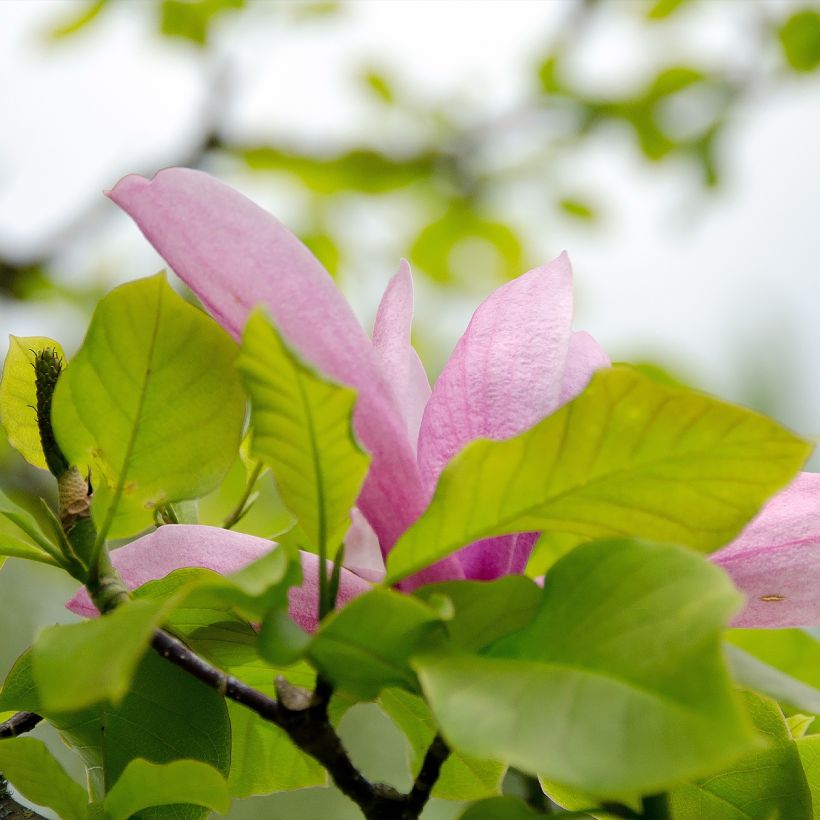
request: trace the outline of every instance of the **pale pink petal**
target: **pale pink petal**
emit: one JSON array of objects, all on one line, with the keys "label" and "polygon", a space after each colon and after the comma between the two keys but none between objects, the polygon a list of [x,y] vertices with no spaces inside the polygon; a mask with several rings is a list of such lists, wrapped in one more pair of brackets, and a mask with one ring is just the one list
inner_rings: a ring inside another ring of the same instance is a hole
[{"label": "pale pink petal", "polygon": [[596,370],[610,366],[611,362],[603,349],[591,335],[583,331],[578,331],[571,334],[562,380],[558,406],[562,406],[576,397],[585,389],[592,375]]},{"label": "pale pink petal", "polygon": [[[269,540],[220,528],[201,525],[166,525],[111,553],[112,562],[129,588],[133,589],[147,582],[164,577],[175,570],[187,567],[199,567],[226,575],[236,571],[260,558],[277,545]],[[301,557],[304,580],[302,586],[289,590],[289,614],[302,628],[315,628],[318,604],[318,558],[313,554],[301,552]],[[339,595],[340,604],[368,590],[371,585],[344,568],[341,573]],[[65,606],[73,612],[88,618],[98,614],[85,589],[81,589]]]},{"label": "pale pink petal", "polygon": [[723,568],[746,598],[746,606],[732,624],[737,627],[776,628],[820,626],[820,474],[802,473],[791,485],[770,500],[760,513],[734,542],[711,556],[711,560]]},{"label": "pale pink petal", "polygon": [[[301,552],[303,576],[303,584],[289,591],[289,606],[288,611],[291,619],[306,631],[313,632],[318,626],[318,578],[319,560],[316,554]],[[346,569],[342,569],[336,604],[339,609],[352,599],[367,592],[372,588],[370,583]],[[328,567],[332,566],[328,560]]]},{"label": "pale pink petal", "polygon": [[568,257],[564,254],[549,264],[535,269],[499,288],[478,308],[436,383],[423,417],[419,440],[419,462],[425,489],[431,494],[443,466],[470,441],[480,437],[502,439],[518,434],[553,411],[559,403],[565,361],[569,344],[572,313],[572,275]]},{"label": "pale pink petal", "polygon": [[395,395],[406,426],[411,444],[415,449],[423,413],[431,392],[428,378],[423,366],[411,343],[413,308],[413,285],[410,267],[406,260],[402,260],[399,270],[389,282],[378,309],[373,330],[373,345],[381,362],[384,374]]},{"label": "pale pink petal", "polygon": [[373,459],[358,505],[378,534],[382,549],[386,551],[409,524],[421,513],[425,503],[413,449],[408,440],[405,426],[372,345],[330,277],[308,250],[272,216],[237,192],[205,173],[188,169],[168,169],[149,180],[133,175],[121,180],[108,195],[134,219],[147,238],[226,329],[239,339],[249,311],[259,303],[266,307],[288,343],[325,374],[359,391],[355,417],[356,432]]},{"label": "pale pink petal", "polygon": [[344,538],[345,550],[344,566],[360,577],[374,583],[379,583],[383,580],[386,570],[377,535],[362,514],[357,508],[352,508],[351,513],[351,525]]}]

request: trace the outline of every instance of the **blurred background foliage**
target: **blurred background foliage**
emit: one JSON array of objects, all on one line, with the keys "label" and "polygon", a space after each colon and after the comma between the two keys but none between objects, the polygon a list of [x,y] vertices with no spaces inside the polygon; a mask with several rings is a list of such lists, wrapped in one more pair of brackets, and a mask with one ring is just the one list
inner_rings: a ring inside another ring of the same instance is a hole
[{"label": "blurred background foliage", "polygon": [[[170,164],[203,168],[236,185],[279,214],[329,268],[365,319],[371,318],[387,278],[402,254],[412,262],[423,312],[416,324],[417,344],[433,376],[478,300],[498,284],[559,252],[564,236],[591,252],[587,266],[607,253],[601,237],[621,218],[623,181],[654,173],[680,191],[679,206],[699,219],[722,197],[739,196],[732,157],[745,123],[794,89],[815,89],[820,60],[820,7],[817,3],[746,0],[550,0],[540,3],[419,3],[425,22],[408,31],[405,48],[424,64],[430,42],[423,26],[449,26],[453,53],[478,51],[491,70],[496,59],[493,37],[472,41],[471,18],[480,11],[495,21],[499,49],[515,18],[526,17],[539,34],[499,89],[470,75],[419,84],[399,52],[357,50],[357,31],[381,4],[379,25],[389,26],[391,0],[362,3],[256,0],[105,0],[41,3],[7,0],[1,14],[36,16],[23,30],[28,54],[46,65],[71,49],[89,48],[110,35],[112,20],[161,43],[138,63],[148,73],[155,55],[182,62],[200,81],[168,92],[168,102],[143,129],[164,130],[167,110],[179,135],[149,156],[136,136],[128,145],[70,153],[69,124],[56,119],[50,134],[18,134],[19,141],[38,140],[45,160],[55,151],[66,166],[93,165],[97,189],[134,170],[149,175]],[[70,350],[79,343],[95,301],[117,281],[149,273],[156,261],[96,188],[32,232],[15,230],[14,218],[0,219],[0,314],[9,332],[54,335]],[[771,329],[755,325],[755,311],[735,383],[700,377],[698,366],[647,340],[622,347],[614,329],[608,349],[646,362],[651,371],[707,387],[805,428],[804,397],[785,363],[800,337],[775,315]],[[5,671],[41,624],[71,618],[60,607],[72,588],[45,569],[9,561],[0,577],[0,673]],[[347,735],[371,776],[401,783],[401,740],[385,719],[355,710],[347,720]],[[238,803],[233,817],[356,817],[355,811],[331,792],[313,792]],[[0,487],[36,512],[36,498],[51,495],[50,482],[0,442]],[[272,88],[286,85],[293,99],[310,94],[318,79],[330,88],[313,106],[316,118],[294,129],[286,111],[262,107],[264,116],[243,116],[242,96],[273,97]],[[260,54],[305,41],[311,31],[322,32],[307,59],[273,77],[261,70]],[[621,76],[617,46],[596,75],[584,66],[600,47],[602,29],[626,30],[634,69]],[[204,523],[219,523],[242,492],[244,471],[239,461],[222,489],[201,505]],[[271,490],[239,528],[269,536],[282,527],[286,515]],[[1,105],[3,130],[9,134],[27,123],[25,106],[59,106],[33,92]],[[0,137],[0,199],[20,160]],[[346,38],[356,58],[343,68],[322,47]],[[81,67],[75,77],[90,88],[105,85],[106,78]],[[632,231],[630,265],[642,264],[635,243],[652,200]],[[618,183],[599,171],[610,158],[626,168]],[[60,179],[33,192],[45,211]],[[679,248],[694,229],[688,217],[674,224]],[[733,30],[732,38],[707,49],[713,27]],[[817,211],[809,210],[796,230],[816,232]],[[435,802],[426,817],[452,817],[454,809]],[[30,591],[43,583],[54,591],[51,599],[32,599]],[[105,119],[109,112],[97,105],[74,116]],[[26,88],[25,70],[0,82]],[[728,248],[726,267],[742,264]],[[681,315],[696,331],[697,316]],[[647,319],[636,307],[635,326]]]}]

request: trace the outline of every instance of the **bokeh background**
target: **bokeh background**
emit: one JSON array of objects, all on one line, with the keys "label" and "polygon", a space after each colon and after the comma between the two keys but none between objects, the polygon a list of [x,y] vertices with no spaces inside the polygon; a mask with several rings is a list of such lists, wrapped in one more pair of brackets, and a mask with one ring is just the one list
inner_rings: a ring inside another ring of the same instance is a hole
[{"label": "bokeh background", "polygon": [[[417,276],[415,342],[433,378],[477,305],[498,284],[568,249],[576,272],[576,328],[590,330],[615,359],[645,363],[714,394],[762,410],[810,438],[820,433],[820,4],[803,0],[471,0],[336,2],[247,0],[2,0],[0,18],[0,356],[8,334],[52,336],[70,351],[80,343],[96,299],[117,283],[153,273],[163,266],[133,225],[100,193],[125,174],[184,164],[213,172],[268,208],[305,240],[330,270],[369,329],[383,288],[404,255]],[[44,624],[71,619],[61,603],[73,589],[53,571],[9,560],[0,574],[0,675]],[[346,717],[342,728],[355,756],[371,777],[406,784],[403,739],[374,709],[359,707]],[[230,816],[238,818],[356,818],[356,810],[330,789],[238,801]],[[0,488],[32,506],[52,492],[47,476],[26,465],[2,442],[0,446]],[[203,521],[216,523],[240,493],[240,468],[202,508]],[[283,514],[271,496],[239,528],[264,534],[274,531]],[[435,802],[424,817],[452,818],[456,807]]]}]

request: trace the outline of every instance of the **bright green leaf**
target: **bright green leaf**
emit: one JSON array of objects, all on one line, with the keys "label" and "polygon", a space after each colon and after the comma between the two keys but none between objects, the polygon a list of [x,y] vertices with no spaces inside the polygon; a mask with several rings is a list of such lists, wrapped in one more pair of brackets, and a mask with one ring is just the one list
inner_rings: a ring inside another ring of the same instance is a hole
[{"label": "bright green leaf", "polygon": [[453,643],[463,648],[476,651],[525,626],[535,614],[541,604],[541,589],[531,580],[522,576],[507,576],[490,582],[470,581],[455,581],[432,584],[417,589],[414,594],[429,603],[433,596],[442,595],[452,602],[454,613],[447,621],[447,631]]},{"label": "bright green leaf", "polygon": [[[175,666],[150,653],[141,662],[133,679],[131,689],[118,707],[104,703],[76,712],[53,714],[44,709],[32,676],[30,651],[18,659],[7,678],[0,696],[0,709],[28,710],[42,714],[80,755],[86,765],[94,798],[101,801],[108,787],[117,780],[131,760],[140,757],[159,764],[183,758],[199,760],[212,766],[227,778],[231,759],[231,737],[225,701],[219,694]],[[166,809],[153,809],[140,814],[147,820],[204,820],[206,812],[199,807],[175,805]]]},{"label": "bright green leaf", "polygon": [[558,206],[565,214],[579,220],[587,222],[593,222],[597,221],[599,215],[596,207],[586,200],[576,197],[563,197],[558,202]]},{"label": "bright green leaf", "polygon": [[45,349],[54,349],[60,357],[64,358],[64,353],[57,342],[45,337],[20,337],[10,336],[8,350],[0,383],[0,421],[5,429],[10,443],[30,464],[43,469],[47,467],[41,444],[36,410],[37,404],[34,368],[35,354]]},{"label": "bright green leaf", "polygon": [[[228,701],[227,705],[231,728],[231,747],[229,784],[232,796],[241,797],[325,785],[327,781],[326,771],[314,759],[294,746],[283,730],[243,706]],[[273,682],[277,674],[283,674],[292,684],[311,688],[314,684],[314,672],[304,663],[284,669],[273,669],[260,658],[257,649],[257,634],[250,625],[231,616],[228,603],[223,610],[189,606],[187,602],[169,615],[168,624],[193,650],[227,673],[269,696],[275,695]],[[138,595],[151,589],[155,582],[137,590]]]},{"label": "bright green leaf", "polygon": [[744,687],[749,688],[773,698],[780,702],[814,714],[820,714],[820,690],[806,684],[729,643],[725,649],[732,673],[736,681]]},{"label": "bright green leaf", "polygon": [[514,797],[506,796],[483,800],[467,808],[464,813],[459,816],[458,820],[536,820],[543,818],[543,814],[532,809],[519,799]]},{"label": "bright green leaf", "polygon": [[291,619],[285,610],[274,610],[267,615],[263,621],[259,632],[258,649],[260,656],[273,665],[287,665],[300,659],[304,654],[311,640],[310,635],[303,630]]},{"label": "bright green leaf", "polygon": [[83,29],[96,19],[107,4],[108,0],[90,0],[83,5],[78,13],[73,9],[70,17],[62,21],[48,32],[48,39],[54,41],[63,39],[72,35]]},{"label": "bright green leaf", "polygon": [[621,366],[599,371],[580,396],[521,435],[503,441],[477,440],[467,446],[443,471],[430,506],[402,536],[388,556],[388,583],[394,583],[464,546],[482,538],[514,532],[549,531],[571,534],[585,539],[629,535],[710,551],[729,542],[757,512],[764,501],[792,478],[809,454],[811,446],[762,416],[691,391],[664,386]]},{"label": "bright green leaf", "polygon": [[10,500],[4,493],[0,492],[0,514],[11,522],[23,532],[44,552],[52,556],[56,561],[60,555],[59,550],[43,533],[33,516]]},{"label": "bright green leaf", "polygon": [[59,380],[54,398],[53,423],[59,444],[71,463],[93,463],[104,480],[95,493],[94,514],[100,523],[100,540],[107,534],[127,535],[152,524],[151,510],[164,503],[199,497],[218,485],[236,457],[246,404],[234,366],[238,348],[212,319],[174,293],[162,274],[117,287],[98,304],[81,350]]},{"label": "bright green leaf", "polygon": [[207,44],[210,27],[217,16],[224,11],[244,8],[244,0],[162,0],[160,7],[160,30],[163,35],[190,40],[200,46]]},{"label": "bright green leaf", "polygon": [[611,797],[659,791],[683,778],[705,774],[747,750],[752,740],[748,725],[735,700],[720,649],[720,630],[742,601],[722,571],[685,548],[621,541],[584,544],[557,563],[547,576],[540,610],[529,626],[494,645],[489,656],[441,653],[418,657],[414,662],[425,693],[446,739],[457,749],[482,757],[495,757],[547,779],[594,794]]},{"label": "bright green leaf", "polygon": [[674,820],[768,820],[775,817],[793,820],[812,820],[811,797],[797,748],[780,709],[775,702],[750,692],[745,694],[751,716],[766,745],[735,761],[725,772],[712,772],[709,777],[698,783],[688,784],[672,791],[670,796]]},{"label": "bright green leaf", "polygon": [[220,773],[209,765],[193,760],[177,760],[164,764],[154,764],[142,759],[135,759],[130,762],[106,796],[104,806],[110,820],[127,820],[141,810],[149,807],[172,804],[188,803],[209,808],[224,814],[228,811],[231,802],[227,783]]},{"label": "bright green leaf", "polygon": [[147,652],[151,637],[163,619],[163,606],[153,601],[135,601],[99,618],[76,624],[48,627],[41,632],[32,648],[32,670],[43,708],[51,712],[74,711],[105,700],[118,705],[129,690],[131,681],[141,658]]},{"label": "bright green leaf", "polygon": [[765,663],[814,688],[820,690],[820,641],[802,629],[731,629],[726,634],[726,639],[732,644],[744,650]]},{"label": "bright green leaf", "polygon": [[285,345],[277,331],[261,311],[255,311],[247,323],[238,365],[252,400],[252,453],[271,466],[279,491],[314,546],[320,549],[336,548],[350,524],[349,514],[364,480],[369,460],[355,439],[351,419],[356,397],[355,391],[326,380],[305,364]]},{"label": "bright green leaf", "polygon": [[657,20],[664,19],[670,16],[686,3],[690,0],[654,0],[648,10],[646,15],[649,20]]},{"label": "bright green leaf", "polygon": [[815,734],[805,736],[797,740],[796,744],[805,775],[812,797],[813,812],[812,816],[813,820],[820,820],[820,735]]},{"label": "bright green leaf", "polygon": [[414,653],[433,646],[446,635],[439,613],[416,598],[386,589],[377,588],[355,599],[323,621],[308,649],[307,655],[318,670],[340,688],[362,699],[372,699],[385,687],[396,686],[418,692],[418,683],[409,662]]},{"label": "bright green leaf", "polygon": [[[499,794],[506,766],[498,762],[483,760],[453,751],[445,762],[433,789],[432,796],[440,799],[461,801],[476,800]],[[437,731],[435,720],[429,708],[423,699],[401,689],[391,688],[382,691],[379,697],[379,706],[404,733],[408,741],[410,750],[410,767],[413,778],[418,775],[425,755]]]},{"label": "bright green leaf", "polygon": [[0,739],[0,771],[5,777],[24,797],[37,805],[53,809],[62,820],[86,820],[88,797],[84,789],[70,778],[42,741],[31,738]]},{"label": "bright green leaf", "polygon": [[784,23],[779,32],[780,41],[787,61],[791,67],[797,71],[810,72],[816,69],[820,64],[820,12],[810,7],[794,12]]},{"label": "bright green leaf", "polygon": [[798,739],[804,737],[812,726],[816,719],[816,715],[806,715],[797,713],[787,717],[786,720],[790,733],[793,739]]}]

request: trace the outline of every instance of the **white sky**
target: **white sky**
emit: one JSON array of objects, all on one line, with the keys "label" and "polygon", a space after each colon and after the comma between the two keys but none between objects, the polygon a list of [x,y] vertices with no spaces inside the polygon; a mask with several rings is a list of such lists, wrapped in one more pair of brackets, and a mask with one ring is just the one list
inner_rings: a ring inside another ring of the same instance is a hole
[{"label": "white sky", "polygon": [[[756,378],[780,387],[779,417],[802,432],[820,434],[820,83],[806,78],[752,104],[728,133],[724,187],[713,197],[703,195],[688,168],[647,169],[622,133],[603,133],[559,173],[576,188],[601,191],[609,205],[603,229],[591,231],[566,220],[547,226],[543,251],[546,258],[566,246],[575,264],[578,292],[578,326],[591,331],[617,359],[647,355],[678,366],[705,387],[728,398],[745,398]],[[190,127],[205,101],[202,57],[188,45],[157,40],[147,6],[139,0],[120,3],[85,33],[57,46],[45,46],[40,35],[48,24],[77,5],[69,2],[6,0],[0,3],[0,207],[0,245],[25,255],[94,198],[108,208],[98,193],[129,170],[154,171],[194,138]],[[373,109],[349,92],[349,80],[364,64],[386,64],[417,93],[445,101],[465,89],[490,110],[501,110],[521,92],[524,73],[570,6],[565,2],[405,2],[385,0],[354,4],[341,22],[279,27],[276,21],[287,9],[270,0],[254,14],[237,16],[220,30],[220,51],[228,56],[242,92],[230,105],[230,121],[245,134],[293,134],[343,143],[357,135]],[[576,77],[600,90],[636,82],[653,64],[694,55],[706,58],[745,44],[728,9],[745,0],[713,0],[683,14],[677,28],[653,50],[644,48],[632,16],[615,5],[573,65]],[[111,208],[111,225],[97,242],[118,280],[146,275],[160,266],[136,231]],[[0,333],[53,335],[70,343],[81,331],[71,310],[57,318],[36,307],[0,305]],[[417,298],[419,319],[450,345],[484,291],[461,301],[448,300],[444,323],[440,296],[422,285]],[[390,270],[378,269],[347,283],[356,307],[368,322]],[[256,180],[246,189],[287,221],[294,205]],[[67,276],[83,276],[82,247],[66,263]],[[528,208],[524,200],[506,203],[516,214]],[[376,217],[355,224],[386,230]]]}]

